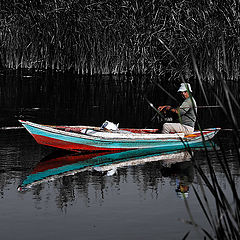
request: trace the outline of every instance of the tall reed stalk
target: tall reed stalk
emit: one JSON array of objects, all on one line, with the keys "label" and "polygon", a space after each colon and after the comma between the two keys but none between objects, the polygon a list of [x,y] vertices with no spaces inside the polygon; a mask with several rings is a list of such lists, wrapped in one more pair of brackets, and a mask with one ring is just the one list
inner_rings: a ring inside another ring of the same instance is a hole
[{"label": "tall reed stalk", "polygon": [[[199,191],[192,185],[200,206],[208,224],[208,228],[201,228],[192,217],[191,210],[187,208],[191,218],[190,223],[195,226],[199,227],[202,231],[206,239],[240,239],[240,198],[237,183],[233,175],[232,170],[227,158],[225,150],[225,146],[222,145],[220,137],[217,141],[220,149],[218,151],[213,144],[214,152],[214,156],[207,151],[205,151],[208,168],[208,175],[202,168],[198,162],[193,158],[193,162],[198,174],[198,183],[200,187]],[[239,102],[233,95],[227,84],[227,79],[229,79],[229,70],[230,68],[226,59],[227,53],[223,42],[222,47],[222,51],[225,59],[223,66],[225,72],[221,72],[211,65],[213,67],[212,71],[215,78],[221,86],[224,94],[219,95],[219,93],[215,92],[216,100],[223,110],[223,117],[227,119],[233,130],[232,133],[232,141],[234,145],[233,151],[236,152],[236,160],[240,166],[240,144],[239,123],[235,113],[240,111],[240,107]],[[222,187],[215,170],[213,166],[213,158],[217,159],[221,168],[220,170],[224,175],[224,176],[227,181],[228,193],[226,193]],[[198,67],[195,58],[193,54],[193,61],[200,85],[202,83],[201,72]],[[203,87],[202,90],[207,100],[207,94]],[[209,198],[214,198],[214,204],[212,204]],[[207,189],[210,194],[206,194]]]},{"label": "tall reed stalk", "polygon": [[[178,0],[174,1],[138,0],[127,1],[123,0],[117,1],[111,0],[101,1],[55,0],[37,1],[18,0],[12,1],[2,0],[0,4],[0,65],[9,68],[25,68],[52,69],[65,71],[70,69],[83,74],[116,74],[121,73],[158,75],[173,78],[183,75],[187,77],[195,76],[189,45],[193,47],[197,62],[204,80],[214,79],[212,70],[209,65],[213,66],[220,72],[224,70],[223,66],[226,61],[229,67],[227,73],[230,79],[238,79],[239,75],[239,1],[233,0],[227,0],[223,2],[219,0],[190,1]],[[223,39],[225,44],[226,55],[224,55],[222,48]]]}]

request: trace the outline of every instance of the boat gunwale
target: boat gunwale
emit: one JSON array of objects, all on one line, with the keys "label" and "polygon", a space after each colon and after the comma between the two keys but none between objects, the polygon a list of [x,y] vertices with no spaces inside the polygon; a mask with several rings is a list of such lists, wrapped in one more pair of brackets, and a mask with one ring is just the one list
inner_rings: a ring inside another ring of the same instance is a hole
[{"label": "boat gunwale", "polygon": [[[164,141],[169,140],[176,140],[178,141],[183,139],[184,138],[184,134],[183,133],[171,134],[161,134],[149,133],[151,134],[130,133],[123,137],[116,137],[116,135],[121,136],[120,133],[114,132],[116,133],[108,132],[104,132],[105,134],[109,133],[109,137],[100,136],[96,136],[88,134],[82,133],[78,133],[57,129],[58,126],[43,125],[41,124],[34,123],[27,121],[19,120],[20,123],[32,126],[41,130],[53,133],[61,134],[62,135],[81,138],[89,140],[101,140],[99,141],[107,140],[105,141],[114,140],[120,140],[118,141],[125,140],[129,141],[144,140],[160,140]],[[90,128],[88,129],[94,130],[95,127],[88,127],[84,126],[83,129],[86,128]],[[135,136],[132,138],[128,137],[130,136]],[[77,127],[82,128],[82,125]],[[144,137],[144,135],[149,137],[148,138]],[[149,138],[152,136],[154,138]],[[66,128],[68,127],[67,125]]]}]

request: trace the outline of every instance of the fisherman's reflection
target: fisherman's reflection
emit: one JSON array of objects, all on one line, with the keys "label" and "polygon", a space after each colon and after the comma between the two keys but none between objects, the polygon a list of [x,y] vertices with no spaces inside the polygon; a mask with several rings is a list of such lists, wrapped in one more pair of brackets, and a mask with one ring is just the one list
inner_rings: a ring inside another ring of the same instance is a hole
[{"label": "fisherman's reflection", "polygon": [[191,161],[191,156],[192,156],[189,152],[185,151],[174,155],[174,158],[171,158],[171,161],[168,160],[164,163],[165,167],[162,171],[163,176],[168,177],[169,177],[173,180],[173,184],[176,186],[175,191],[177,195],[177,197],[181,199],[185,199],[189,197],[190,184],[193,182],[194,176],[194,168]]},{"label": "fisherman's reflection", "polygon": [[188,198],[189,194],[189,182],[185,182],[185,181],[178,178],[176,178],[176,188],[175,190],[177,195],[180,199],[184,199]]}]

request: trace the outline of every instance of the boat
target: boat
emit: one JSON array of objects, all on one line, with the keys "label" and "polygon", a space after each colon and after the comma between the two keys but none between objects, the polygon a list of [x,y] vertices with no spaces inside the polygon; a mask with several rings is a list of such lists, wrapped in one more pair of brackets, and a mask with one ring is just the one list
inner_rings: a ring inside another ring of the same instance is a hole
[{"label": "boat", "polygon": [[176,150],[190,148],[200,143],[204,144],[207,141],[211,140],[217,133],[221,129],[217,128],[213,128],[194,132],[188,135],[184,135],[184,133],[180,133],[164,134],[158,133],[158,129],[146,129],[114,128],[107,128],[108,123],[112,123],[107,121],[104,123],[102,127],[82,126],[56,126],[39,124],[27,121],[19,120],[19,121],[35,139],[40,144],[62,149],[73,151],[124,151],[134,149],[141,149],[154,148],[158,150]]}]

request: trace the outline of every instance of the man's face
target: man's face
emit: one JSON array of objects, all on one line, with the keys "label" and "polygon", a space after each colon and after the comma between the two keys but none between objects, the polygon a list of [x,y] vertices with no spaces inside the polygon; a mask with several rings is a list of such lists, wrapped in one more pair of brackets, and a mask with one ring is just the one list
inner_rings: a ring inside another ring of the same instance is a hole
[{"label": "man's face", "polygon": [[189,95],[187,91],[183,91],[182,93],[181,91],[181,96],[185,99],[189,97]]}]

